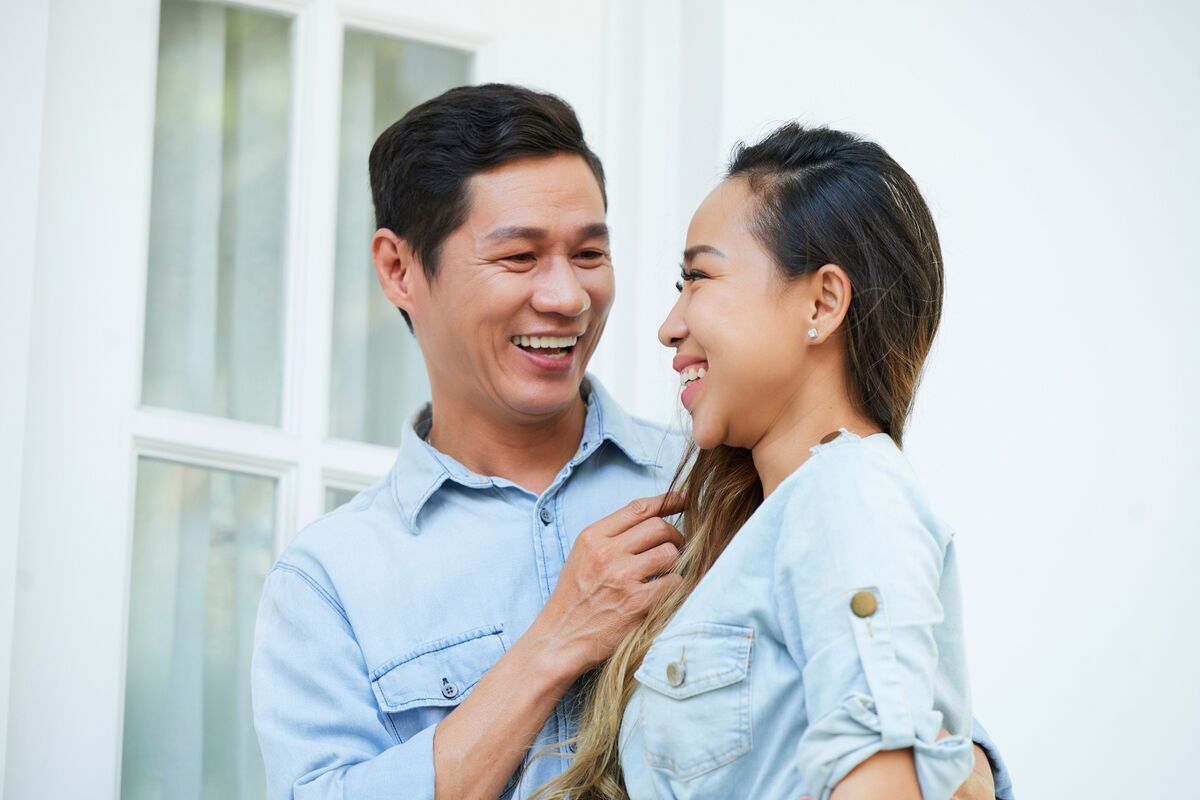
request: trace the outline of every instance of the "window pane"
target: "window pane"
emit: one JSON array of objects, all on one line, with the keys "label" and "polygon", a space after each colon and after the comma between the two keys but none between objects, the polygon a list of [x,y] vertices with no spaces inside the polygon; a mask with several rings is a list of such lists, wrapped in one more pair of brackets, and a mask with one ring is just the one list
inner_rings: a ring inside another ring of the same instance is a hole
[{"label": "window pane", "polygon": [[405,417],[430,396],[419,349],[395,307],[388,303],[378,285],[370,255],[370,241],[375,229],[367,166],[370,149],[379,134],[414,106],[454,86],[469,82],[471,55],[450,48],[389,38],[351,30],[346,32],[343,71],[337,240],[331,375],[330,429],[332,436],[392,446],[398,445]]},{"label": "window pane", "polygon": [[357,495],[358,491],[332,487],[326,487],[325,496],[325,509],[326,513],[332,511],[348,502]]},{"label": "window pane", "polygon": [[251,715],[249,677],[255,615],[264,577],[273,564],[275,480],[142,458],[138,462],[129,621],[121,798],[128,800],[172,798],[264,798],[264,773]]},{"label": "window pane", "polygon": [[290,19],[193,0],[164,0],[161,12],[143,373],[143,403],[265,424],[280,423],[290,97]]}]

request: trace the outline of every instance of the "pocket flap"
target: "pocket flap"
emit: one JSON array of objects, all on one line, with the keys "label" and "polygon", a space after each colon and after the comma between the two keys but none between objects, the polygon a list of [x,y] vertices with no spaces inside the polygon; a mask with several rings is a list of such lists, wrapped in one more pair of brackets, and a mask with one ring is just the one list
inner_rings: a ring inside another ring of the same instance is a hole
[{"label": "pocket flap", "polygon": [[653,643],[634,677],[642,684],[672,698],[682,699],[736,683],[744,679],[748,672],[754,635],[754,628],[714,623],[691,623],[661,636]]},{"label": "pocket flap", "polygon": [[382,710],[392,713],[419,706],[457,706],[506,650],[501,624],[482,627],[425,644],[413,651],[386,663],[372,672],[372,688]]}]

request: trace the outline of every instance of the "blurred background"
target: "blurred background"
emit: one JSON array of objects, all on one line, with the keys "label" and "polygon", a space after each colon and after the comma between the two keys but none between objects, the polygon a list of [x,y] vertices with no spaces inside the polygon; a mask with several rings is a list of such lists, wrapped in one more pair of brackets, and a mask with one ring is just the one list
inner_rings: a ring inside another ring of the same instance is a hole
[{"label": "blurred background", "polygon": [[0,394],[0,784],[5,798],[263,798],[262,767],[250,720],[247,668],[259,587],[276,554],[298,529],[388,470],[403,421],[428,392],[419,355],[398,314],[378,292],[367,249],[373,226],[365,158],[376,135],[413,105],[461,82],[513,81],[557,92],[574,105],[607,168],[619,296],[592,370],[638,415],[677,422],[677,381],[654,334],[670,303],[688,217],[719,175],[731,146],[793,118],[860,132],[882,143],[919,182],[939,222],[947,269],[946,314],[906,446],[942,515],[960,531],[976,712],[1006,754],[1020,798],[1200,797],[1192,768],[1200,729],[1200,628],[1190,606],[1200,554],[1200,326],[1196,314],[1200,209],[1200,5],[1182,0],[951,2],[708,0],[454,0],[249,0],[233,5],[202,0],[8,1],[0,6],[0,266],[0,350],[9,388]]}]

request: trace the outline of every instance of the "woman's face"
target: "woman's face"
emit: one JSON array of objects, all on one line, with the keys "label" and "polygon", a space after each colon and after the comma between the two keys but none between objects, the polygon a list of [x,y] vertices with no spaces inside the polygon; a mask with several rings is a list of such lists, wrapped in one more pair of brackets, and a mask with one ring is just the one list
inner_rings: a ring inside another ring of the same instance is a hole
[{"label": "woman's face", "polygon": [[688,230],[680,297],[659,330],[660,342],[678,351],[673,364],[683,383],[681,401],[693,418],[693,438],[705,450],[723,443],[751,449],[797,399],[808,370],[806,332],[813,310],[808,304],[810,275],[788,282],[751,230],[751,218],[757,204],[745,178],[732,178],[718,185],[696,211]]}]

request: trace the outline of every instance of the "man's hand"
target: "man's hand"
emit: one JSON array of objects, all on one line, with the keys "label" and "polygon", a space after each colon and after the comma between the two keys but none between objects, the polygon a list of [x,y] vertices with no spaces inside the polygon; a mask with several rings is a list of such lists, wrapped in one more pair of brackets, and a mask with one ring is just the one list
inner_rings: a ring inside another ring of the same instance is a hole
[{"label": "man's hand", "polygon": [[534,624],[563,660],[563,667],[577,676],[605,661],[627,632],[643,620],[651,606],[681,582],[679,575],[665,574],[675,562],[684,541],[680,532],[661,517],[682,512],[684,503],[680,492],[636,500],[583,530],[573,546],[548,603]]}]

